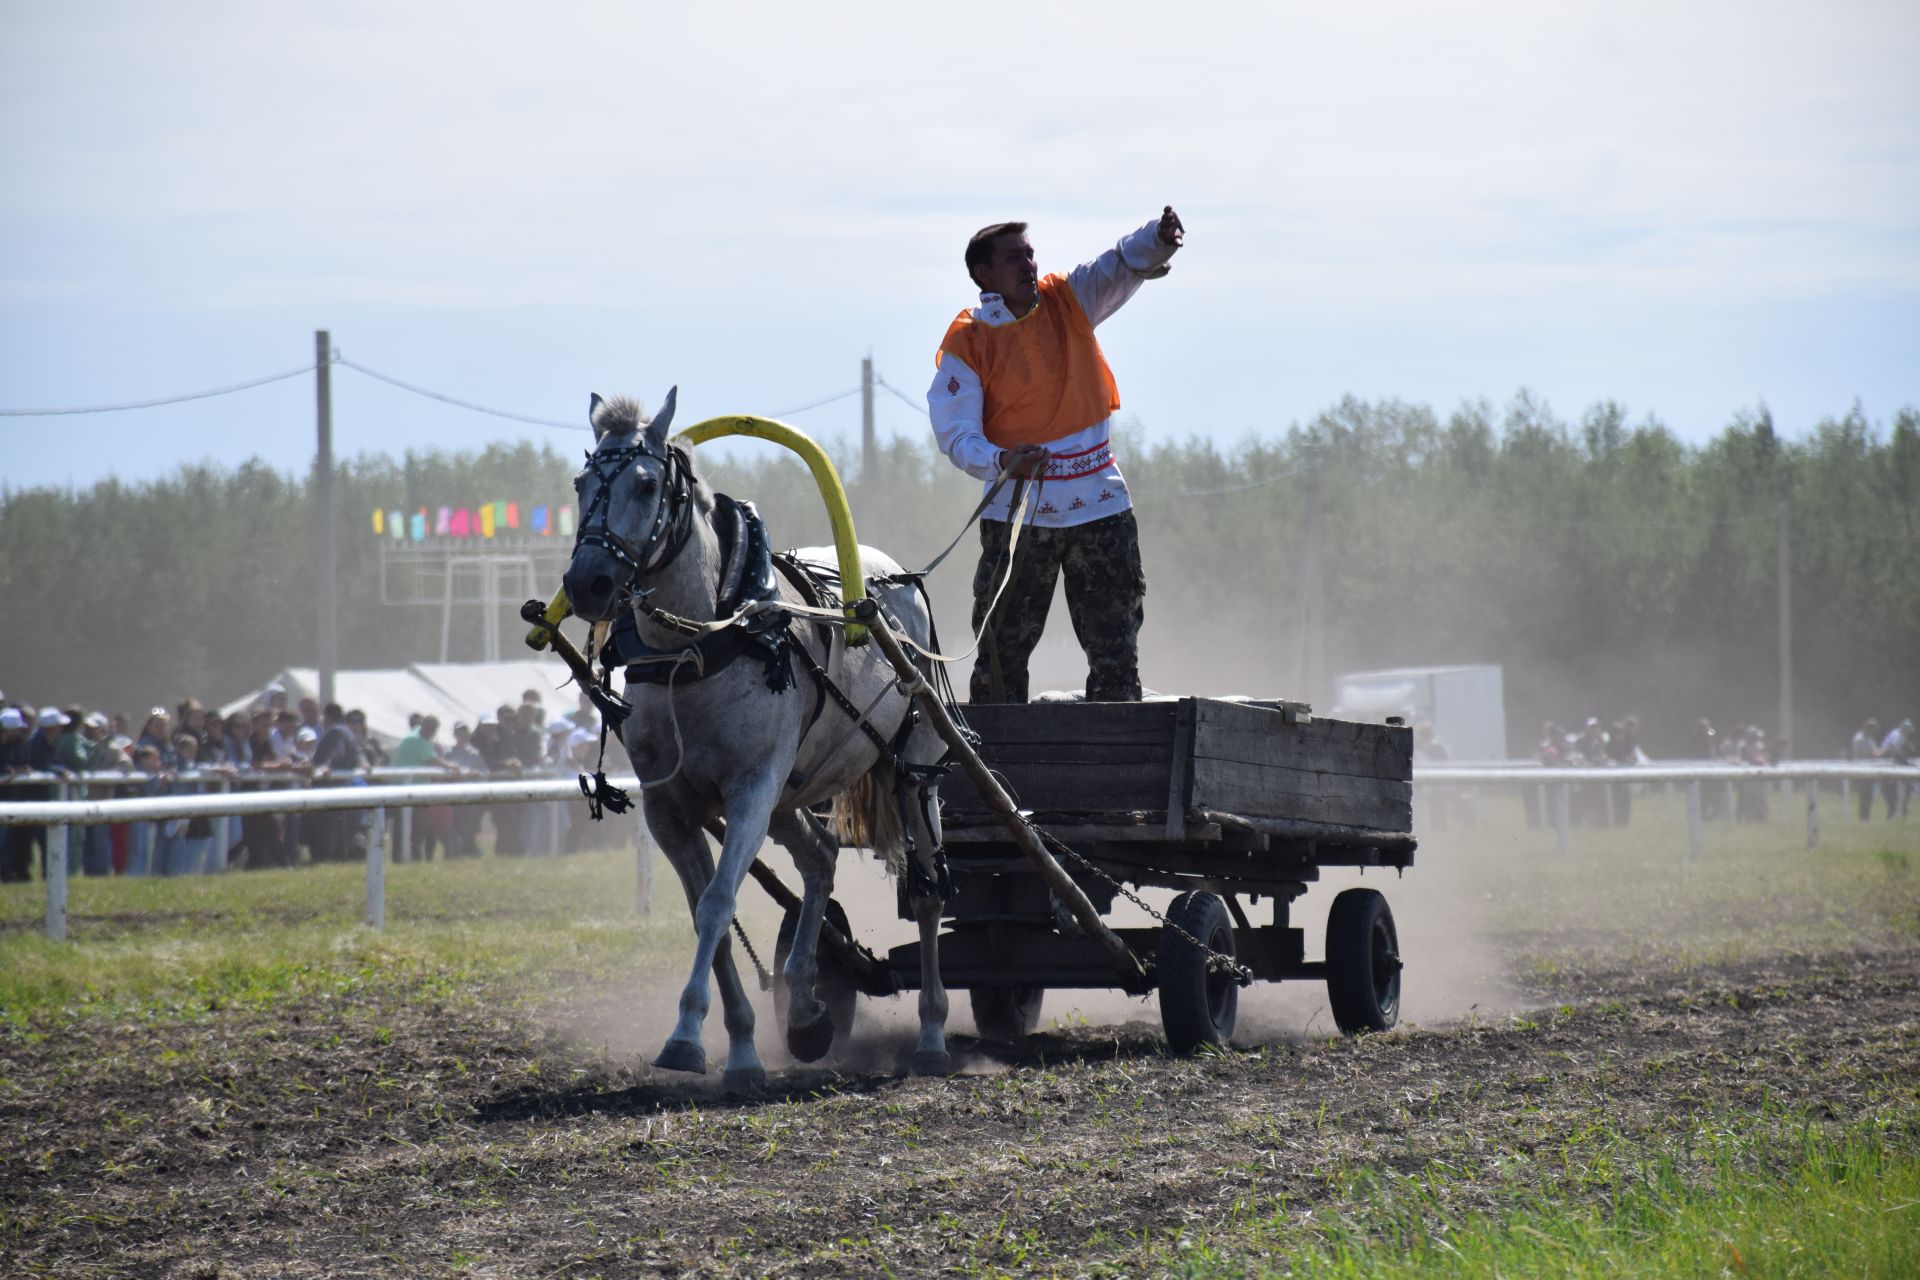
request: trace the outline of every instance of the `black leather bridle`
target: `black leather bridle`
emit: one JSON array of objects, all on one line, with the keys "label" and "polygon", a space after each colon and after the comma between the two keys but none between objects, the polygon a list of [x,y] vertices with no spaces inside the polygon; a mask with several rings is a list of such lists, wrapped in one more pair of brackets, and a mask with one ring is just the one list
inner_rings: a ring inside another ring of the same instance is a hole
[{"label": "black leather bridle", "polygon": [[[604,550],[629,570],[628,587],[668,566],[684,547],[691,534],[693,506],[691,499],[691,468],[685,451],[668,443],[662,455],[651,450],[643,443],[587,453],[586,467],[600,483],[577,528],[575,547],[592,546]],[[612,484],[641,457],[660,462],[663,468],[662,489],[652,525],[644,539],[638,545],[611,529],[609,519]]]}]

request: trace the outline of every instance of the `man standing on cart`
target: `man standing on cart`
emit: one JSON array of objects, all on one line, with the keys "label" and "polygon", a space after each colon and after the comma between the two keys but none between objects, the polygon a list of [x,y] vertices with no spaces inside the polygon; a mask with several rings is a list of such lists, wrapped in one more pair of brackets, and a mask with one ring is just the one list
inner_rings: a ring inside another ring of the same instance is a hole
[{"label": "man standing on cart", "polygon": [[[1132,500],[1110,446],[1111,417],[1121,404],[1116,383],[1092,331],[1133,296],[1143,281],[1164,275],[1183,238],[1183,225],[1170,205],[1159,216],[1121,239],[1115,247],[1068,273],[1039,276],[1025,222],[996,223],[973,235],[964,258],[981,300],[954,320],[942,343],[928,402],[938,445],[954,465],[989,484],[1005,472],[1016,480],[993,496],[980,521],[982,552],[974,581],[973,629],[985,631],[970,682],[971,702],[1027,702],[1028,661],[1042,634],[1056,581],[1064,573],[1069,615],[1090,667],[1084,696],[1094,702],[1139,700],[1138,649],[1145,585]],[[1027,526],[1021,528],[1012,575],[989,620],[994,591],[1006,573],[1017,495],[1025,484],[1036,485]]]}]

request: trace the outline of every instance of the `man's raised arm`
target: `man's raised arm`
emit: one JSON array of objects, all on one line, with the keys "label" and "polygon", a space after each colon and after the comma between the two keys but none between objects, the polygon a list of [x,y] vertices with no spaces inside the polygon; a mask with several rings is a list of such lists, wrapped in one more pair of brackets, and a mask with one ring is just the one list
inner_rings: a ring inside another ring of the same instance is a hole
[{"label": "man's raised arm", "polygon": [[1166,206],[1161,216],[1124,236],[1111,250],[1069,272],[1069,281],[1091,324],[1096,327],[1132,297],[1143,282],[1165,274],[1172,256],[1183,244],[1184,226],[1171,206]]}]

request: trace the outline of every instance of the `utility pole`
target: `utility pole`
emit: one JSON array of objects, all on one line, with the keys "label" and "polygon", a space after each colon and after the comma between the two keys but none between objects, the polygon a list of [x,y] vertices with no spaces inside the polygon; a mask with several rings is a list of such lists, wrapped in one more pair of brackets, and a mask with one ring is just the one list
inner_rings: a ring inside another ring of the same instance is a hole
[{"label": "utility pole", "polygon": [[329,331],[321,330],[315,332],[317,443],[313,482],[316,539],[318,551],[316,604],[317,663],[319,676],[319,699],[323,704],[335,701],[335,681],[337,662],[336,597],[336,557],[332,481],[331,402],[330,380],[331,348]]},{"label": "utility pole", "polygon": [[1296,594],[1296,615],[1299,620],[1299,640],[1294,685],[1287,695],[1303,701],[1314,701],[1318,696],[1325,679],[1321,563],[1322,523],[1322,460],[1316,448],[1308,463],[1308,487],[1302,569]]},{"label": "utility pole", "polygon": [[[879,503],[879,476],[876,469],[874,437],[874,353],[870,351],[860,363],[860,497],[858,517],[862,523],[872,527],[874,511]],[[879,539],[879,533],[869,532],[870,539]]]},{"label": "utility pole", "polygon": [[1792,661],[1790,595],[1789,502],[1783,498],[1778,505],[1778,561],[1777,565],[1779,689],[1779,713],[1777,738],[1785,740],[1789,752],[1794,749],[1792,717]]},{"label": "utility pole", "polygon": [[876,454],[873,362],[870,354],[861,362],[862,448],[861,482],[864,487],[872,484],[875,478]]}]

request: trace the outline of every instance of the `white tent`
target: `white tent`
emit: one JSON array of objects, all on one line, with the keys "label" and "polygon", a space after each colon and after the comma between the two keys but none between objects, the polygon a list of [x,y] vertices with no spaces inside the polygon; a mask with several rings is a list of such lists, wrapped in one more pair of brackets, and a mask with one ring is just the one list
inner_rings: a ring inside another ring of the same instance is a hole
[{"label": "white tent", "polygon": [[574,710],[577,697],[571,688],[559,688],[570,677],[567,667],[552,656],[491,663],[419,663],[408,669],[433,685],[450,702],[462,709],[456,718],[471,724],[482,714],[490,712],[502,704],[518,707],[526,690],[541,691],[548,720]]},{"label": "white tent", "polygon": [[[557,660],[528,659],[508,662],[468,664],[422,664],[400,669],[342,670],[335,673],[335,699],[344,709],[365,711],[369,733],[388,747],[409,732],[409,717],[416,713],[437,716],[443,724],[442,742],[455,721],[471,722],[503,703],[517,706],[525,689],[553,690],[567,671]],[[319,698],[319,680],[316,668],[290,667],[256,690],[221,707],[222,715],[246,710],[264,701],[266,689],[275,683],[285,689],[292,705],[303,697]],[[571,711],[574,704],[571,694],[546,699],[549,716]]]}]

